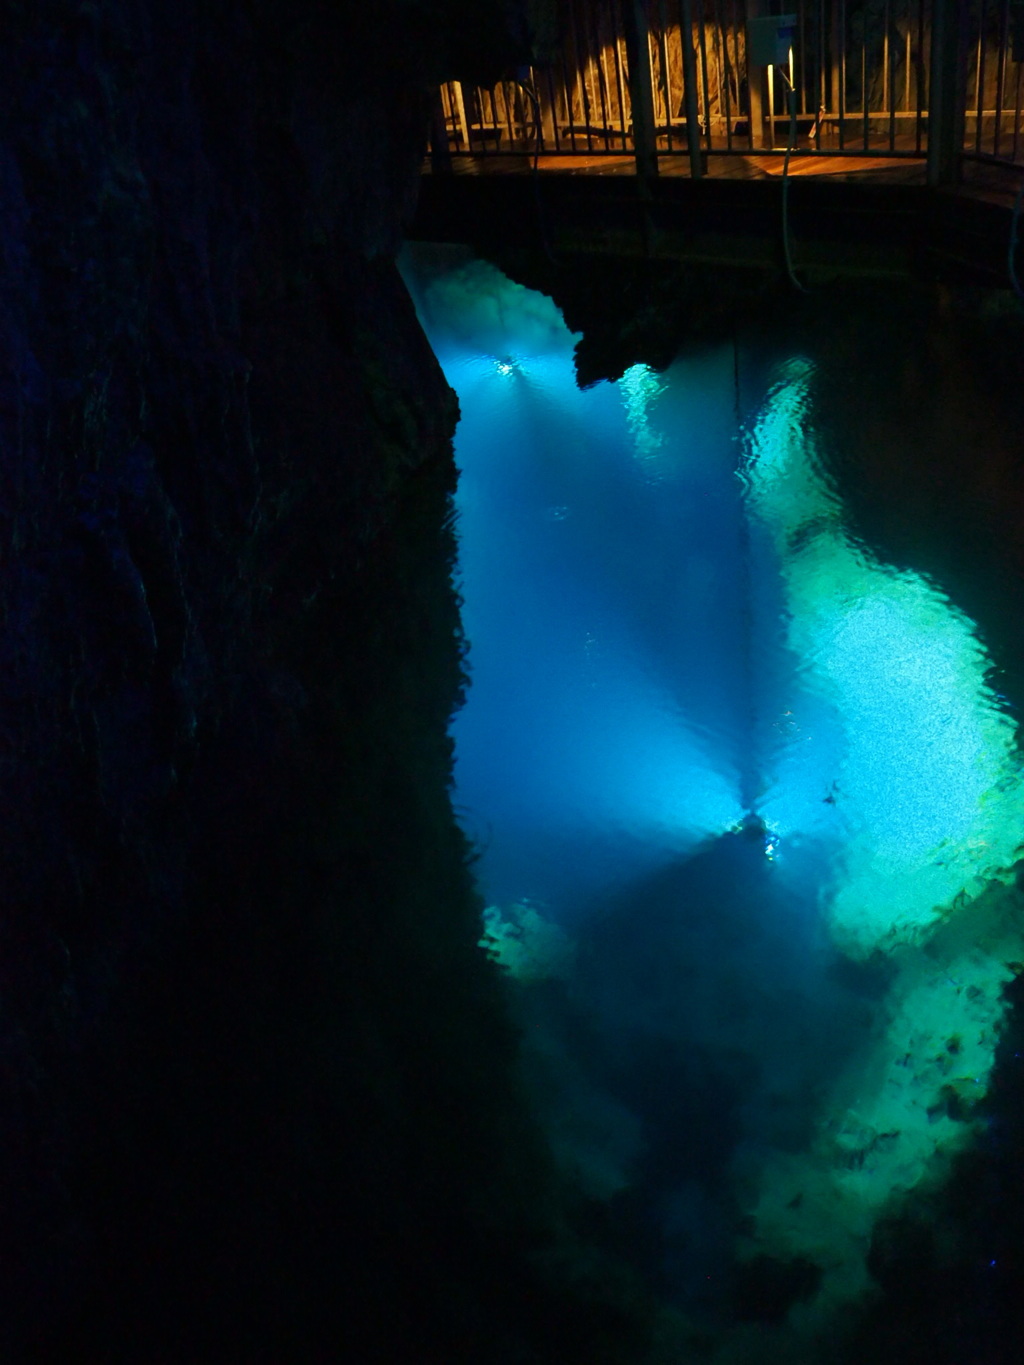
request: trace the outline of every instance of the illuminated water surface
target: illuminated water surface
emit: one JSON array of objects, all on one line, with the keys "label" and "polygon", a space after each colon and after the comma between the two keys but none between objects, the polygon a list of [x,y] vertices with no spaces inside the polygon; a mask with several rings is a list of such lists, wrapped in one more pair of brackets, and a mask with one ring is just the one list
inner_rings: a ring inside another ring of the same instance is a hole
[{"label": "illuminated water surface", "polygon": [[[462,406],[458,432],[460,569],[472,689],[454,724],[458,813],[481,850],[479,875],[488,906],[484,943],[515,979],[536,1040],[533,1073],[554,1148],[594,1199],[631,1203],[638,1262],[689,1314],[725,1326],[744,1267],[765,1256],[807,1269],[804,1281],[758,1330],[811,1334],[869,1288],[865,1260],[874,1221],[911,1189],[937,1180],[974,1131],[970,1110],[985,1090],[1002,1013],[1000,993],[1021,946],[1010,879],[1024,814],[1017,736],[974,624],[933,581],[883,564],[852,535],[820,450],[813,355],[787,354],[758,365],[730,346],[656,375],[642,366],[582,394],[573,383],[572,339],[552,305],[476,262],[410,274],[430,338]],[[544,982],[561,984],[558,1006],[537,994]]]}]

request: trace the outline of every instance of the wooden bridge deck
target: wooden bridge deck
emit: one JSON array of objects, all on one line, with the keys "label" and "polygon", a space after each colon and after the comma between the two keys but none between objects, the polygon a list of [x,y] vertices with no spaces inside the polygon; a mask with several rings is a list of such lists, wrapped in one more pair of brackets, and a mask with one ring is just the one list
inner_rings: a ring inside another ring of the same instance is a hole
[{"label": "wooden bridge deck", "polygon": [[[925,184],[925,158],[854,155],[830,156],[826,154],[804,155],[797,153],[790,160],[789,174],[794,177],[836,175],[849,179],[883,175],[889,183]],[[635,162],[632,154],[598,154],[544,155],[537,160],[537,171],[541,175],[604,176],[634,176]],[[706,177],[710,179],[743,180],[771,179],[782,175],[784,159],[779,153],[711,154],[707,159]],[[451,169],[453,174],[463,176],[532,174],[534,158],[526,153],[488,156],[453,156]],[[659,176],[690,178],[689,160],[685,155],[663,154],[659,158]]]},{"label": "wooden bridge deck", "polygon": [[[532,245],[542,250],[578,254],[638,255],[764,270],[781,269],[782,154],[710,154],[704,178],[692,180],[687,156],[660,155],[658,176],[641,186],[631,154],[541,156],[534,176],[531,155],[452,156],[450,172],[424,172],[418,210],[410,235],[423,240],[465,242],[480,248]],[[789,221],[794,262],[814,279],[851,275],[899,278],[945,278],[994,287],[1010,287],[1006,265],[1013,203],[1021,174],[978,163],[964,163],[964,184],[936,190],[926,185],[924,158],[849,154],[795,154],[790,161]]]}]

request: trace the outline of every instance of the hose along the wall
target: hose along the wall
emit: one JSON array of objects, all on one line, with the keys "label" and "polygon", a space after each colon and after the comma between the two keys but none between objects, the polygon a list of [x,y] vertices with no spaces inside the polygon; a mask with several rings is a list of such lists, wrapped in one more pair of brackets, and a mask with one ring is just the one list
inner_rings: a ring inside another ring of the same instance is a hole
[{"label": "hose along the wall", "polygon": [[1019,241],[1018,230],[1022,204],[1024,200],[1024,179],[1022,181],[1015,198],[1011,222],[1011,230],[1008,251],[1008,272],[1011,284],[1018,300],[1024,305],[1024,291],[1017,275],[1015,259],[1017,246]]},{"label": "hose along the wall", "polygon": [[531,173],[533,184],[536,214],[541,242],[545,255],[552,265],[558,265],[550,245],[539,182],[539,159],[543,135],[543,127],[539,97],[534,84],[521,79],[517,83],[530,100],[534,117],[534,126],[535,148]]},{"label": "hose along the wall", "polygon": [[796,277],[792,261],[788,216],[789,165],[791,156],[795,148],[796,138],[796,89],[786,72],[782,72],[787,80],[790,118],[789,136],[784,164],[782,192],[782,232],[786,269],[789,280],[793,287],[801,292],[808,293],[807,288]]}]

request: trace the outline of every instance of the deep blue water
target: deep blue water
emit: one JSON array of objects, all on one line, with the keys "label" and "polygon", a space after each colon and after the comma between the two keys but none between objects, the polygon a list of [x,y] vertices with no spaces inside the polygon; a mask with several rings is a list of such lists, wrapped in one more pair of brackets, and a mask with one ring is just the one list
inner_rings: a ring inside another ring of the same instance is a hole
[{"label": "deep blue water", "polygon": [[[509,374],[497,374],[489,360],[471,357],[451,366],[465,408],[458,449],[481,453],[465,460],[459,496],[461,564],[474,697],[488,696],[487,705],[469,705],[456,721],[458,800],[473,817],[487,816],[484,884],[498,901],[527,895],[571,909],[611,881],[632,877],[738,819],[746,732],[752,723],[744,613],[743,533],[727,434],[709,431],[707,444],[719,457],[683,465],[668,483],[644,477],[630,451],[623,404],[613,386],[583,395],[567,384],[565,353],[516,361]],[[728,386],[728,367],[709,366],[709,382]]]},{"label": "deep blue water", "polygon": [[430,253],[405,263],[423,323],[459,400],[459,571],[471,682],[467,704],[455,718],[457,814],[479,849],[478,876],[489,907],[483,944],[504,964],[529,1030],[528,1067],[555,1152],[591,1197],[604,1204],[631,1259],[689,1314],[727,1329],[759,1257],[812,1270],[747,1314],[775,1332],[813,1333],[870,1287],[865,1265],[873,1221],[924,1180],[934,1180],[972,1137],[965,1113],[986,1085],[1019,930],[1006,908],[1024,807],[1015,721],[976,625],[937,581],[883,561],[855,536],[829,466],[815,354],[763,343],[719,347],[657,375],[638,365],[619,382],[579,392],[572,376],[572,340],[552,304],[463,255]]}]

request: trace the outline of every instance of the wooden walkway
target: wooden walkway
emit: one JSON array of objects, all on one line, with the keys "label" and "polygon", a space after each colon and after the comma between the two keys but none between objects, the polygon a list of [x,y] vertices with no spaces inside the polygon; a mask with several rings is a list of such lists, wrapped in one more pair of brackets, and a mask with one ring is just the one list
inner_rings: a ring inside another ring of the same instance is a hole
[{"label": "wooden walkway", "polygon": [[[531,155],[452,156],[450,170],[434,173],[426,165],[412,237],[430,241],[464,242],[482,249],[534,248],[549,255],[640,256],[767,271],[782,270],[781,231],[783,153],[709,154],[705,176],[693,181],[687,156],[660,155],[658,177],[640,185],[632,154],[543,155],[536,166]],[[794,153],[790,160],[789,226],[794,262],[813,277],[940,278],[998,288],[1010,287],[1006,265],[1013,203],[1024,173],[976,163],[964,163],[964,183],[952,188],[928,188],[924,158]]]},{"label": "wooden walkway", "polygon": [[[794,177],[837,176],[850,180],[882,177],[889,183],[924,185],[925,181],[925,158],[844,154],[834,156],[796,152],[790,159],[789,174]],[[634,176],[635,162],[632,154],[596,154],[544,155],[537,159],[537,174],[567,176]],[[784,156],[778,152],[766,154],[738,153],[708,155],[705,178],[717,180],[752,180],[778,178],[783,174]],[[453,156],[451,172],[459,176],[502,176],[532,174],[535,159],[527,153],[486,156]],[[690,178],[689,160],[685,155],[661,154],[658,164],[660,177]]]},{"label": "wooden walkway", "polygon": [[[797,150],[790,159],[789,175],[794,178],[831,177],[850,182],[924,186],[927,180],[925,155],[914,156],[908,142],[905,154],[898,157],[847,152],[841,156]],[[965,160],[962,184],[946,192],[1011,205],[1024,178],[1024,165],[1016,169]],[[632,153],[544,155],[537,160],[537,173],[546,176],[600,176],[633,177],[636,169]],[[777,151],[770,153],[713,153],[706,158],[706,179],[747,181],[782,177],[785,155]],[[524,154],[452,156],[451,171],[456,176],[520,176],[534,173],[534,157]],[[690,179],[689,160],[685,155],[660,154],[659,177]],[[429,162],[424,164],[424,175],[432,174]]]}]

